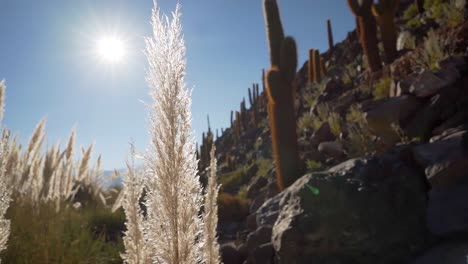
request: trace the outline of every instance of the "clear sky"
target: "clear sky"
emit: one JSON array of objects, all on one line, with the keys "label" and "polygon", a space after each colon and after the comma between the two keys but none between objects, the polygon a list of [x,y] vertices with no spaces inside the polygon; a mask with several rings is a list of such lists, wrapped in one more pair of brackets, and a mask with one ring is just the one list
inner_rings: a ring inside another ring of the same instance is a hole
[{"label": "clear sky", "polygon": [[[129,149],[128,143],[133,139],[139,151],[144,151],[149,140],[146,130],[147,110],[141,101],[149,101],[148,90],[145,80],[146,60],[144,56],[144,37],[151,34],[150,18],[153,0],[0,0],[0,79],[5,79],[7,84],[6,110],[4,124],[18,134],[22,143],[26,144],[37,122],[43,117],[47,116],[47,144],[51,145],[60,140],[64,145],[73,126],[77,126],[77,145],[87,145],[95,141],[95,152],[103,155],[104,169],[122,168]],[[260,82],[262,68],[267,68],[269,63],[264,21],[262,10],[262,0],[180,0],[182,7],[182,19],[187,49],[187,80],[189,87],[194,87],[192,111],[194,129],[198,141],[207,127],[206,114],[210,115],[212,129],[230,126],[230,110],[237,110],[243,97],[247,97],[247,89],[254,82]],[[332,19],[335,41],[340,41],[355,27],[354,18],[343,0],[278,0],[286,34],[295,37],[298,47],[300,66],[306,61],[309,48],[319,48],[322,52],[327,48],[326,19]],[[127,54],[120,64],[113,64],[99,60],[96,54],[96,40],[109,35],[117,35],[124,40]],[[164,13],[174,9],[177,0],[158,0]]]}]

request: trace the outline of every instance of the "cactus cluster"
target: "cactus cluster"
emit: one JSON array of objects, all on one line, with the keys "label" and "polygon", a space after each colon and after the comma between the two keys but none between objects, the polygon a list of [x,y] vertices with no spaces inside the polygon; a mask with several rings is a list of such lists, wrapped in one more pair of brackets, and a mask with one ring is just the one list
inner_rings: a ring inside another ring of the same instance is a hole
[{"label": "cactus cluster", "polygon": [[399,0],[379,0],[372,5],[372,12],[376,19],[380,29],[381,33],[381,37],[385,53],[385,63],[389,64],[393,62],[397,56],[397,50],[396,46],[397,38],[397,32],[395,23],[394,18],[399,4]]},{"label": "cactus cluster", "polygon": [[[384,60],[385,64],[390,64],[396,59],[397,55],[396,43],[397,39],[397,31],[394,19],[399,5],[399,0],[379,0],[375,1],[371,0],[347,0],[349,6],[351,10],[355,15],[357,20],[357,32],[359,36],[361,45],[366,56],[369,67],[372,72],[375,72],[381,69],[382,65],[378,47],[377,30],[377,23],[380,29],[380,34],[385,53]],[[416,4],[420,4],[422,1],[416,1]]]},{"label": "cactus cluster", "polygon": [[295,91],[295,80],[297,64],[297,50],[295,40],[291,37],[285,37],[282,26],[278,6],[276,0],[264,0],[264,11],[270,54],[271,67],[268,71],[265,77],[266,89],[268,97],[268,103],[267,107],[269,119],[277,181],[280,191],[292,184],[300,175],[302,168],[299,158],[296,129],[296,120],[294,107]]},{"label": "cactus cluster", "polygon": [[349,7],[356,17],[358,22],[358,29],[361,44],[367,59],[369,67],[372,72],[375,72],[381,69],[382,65],[378,47],[377,31],[377,27],[375,19],[372,13],[373,0],[347,0]]},{"label": "cactus cluster", "polygon": [[318,49],[310,49],[309,51],[308,72],[308,77],[310,82],[315,83],[320,83],[322,79],[322,77],[325,73],[325,69],[324,62],[323,58],[321,58],[320,53]]},{"label": "cactus cluster", "polygon": [[249,99],[250,107],[251,105],[252,123],[255,128],[258,124],[259,118],[259,106],[260,108],[259,101],[260,96],[259,89],[259,84],[254,83],[252,86],[252,89],[248,88]]},{"label": "cactus cluster", "polygon": [[214,141],[214,136],[211,130],[209,118],[209,116],[207,116],[208,125],[208,129],[207,133],[203,132],[202,135],[202,143],[200,147],[200,151],[198,151],[198,144],[197,146],[197,150],[196,154],[198,159],[199,159],[199,169],[203,169],[209,166],[210,162],[210,154],[211,146],[213,145]]}]

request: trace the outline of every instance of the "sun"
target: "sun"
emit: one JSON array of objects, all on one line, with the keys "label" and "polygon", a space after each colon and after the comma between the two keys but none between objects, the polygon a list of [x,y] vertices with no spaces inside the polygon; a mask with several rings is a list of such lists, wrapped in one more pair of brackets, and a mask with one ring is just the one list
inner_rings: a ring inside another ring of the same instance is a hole
[{"label": "sun", "polygon": [[123,40],[117,37],[113,36],[104,36],[97,40],[96,45],[96,49],[98,57],[102,60],[109,63],[114,64],[123,62],[126,54],[126,49],[125,44]]}]

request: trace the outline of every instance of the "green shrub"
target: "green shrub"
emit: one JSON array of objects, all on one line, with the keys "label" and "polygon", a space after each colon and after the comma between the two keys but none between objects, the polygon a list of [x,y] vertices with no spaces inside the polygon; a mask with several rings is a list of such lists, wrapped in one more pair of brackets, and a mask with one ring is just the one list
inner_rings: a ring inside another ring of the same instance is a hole
[{"label": "green shrub", "polygon": [[246,200],[228,193],[220,192],[218,198],[218,216],[220,222],[239,222],[245,220],[249,212],[248,205]]},{"label": "green shrub", "polygon": [[391,86],[392,79],[387,77],[380,80],[375,86],[375,88],[373,92],[374,97],[377,99],[387,98],[389,95],[390,90]]},{"label": "green shrub", "polygon": [[319,171],[322,167],[323,165],[321,163],[314,160],[307,160],[306,162],[306,166],[308,171]]},{"label": "green shrub", "polygon": [[[123,263],[119,255],[124,249],[121,237],[124,216],[121,211],[113,215],[109,209],[102,206],[88,207],[77,210],[70,206],[63,208],[58,214],[54,204],[48,203],[37,206],[26,203],[12,202],[6,218],[11,219],[11,233],[7,248],[1,255],[2,263],[77,263]],[[112,237],[108,234],[112,229]]]},{"label": "green shrub", "polygon": [[418,9],[416,5],[416,3],[412,3],[404,12],[403,17],[404,20],[408,20],[412,19],[416,16],[418,15]]}]

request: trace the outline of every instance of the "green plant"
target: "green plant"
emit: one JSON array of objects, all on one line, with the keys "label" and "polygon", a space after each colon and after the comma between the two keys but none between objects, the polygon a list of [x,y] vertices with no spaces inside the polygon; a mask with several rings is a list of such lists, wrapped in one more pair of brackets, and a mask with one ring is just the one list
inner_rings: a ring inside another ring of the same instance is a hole
[{"label": "green plant", "polygon": [[381,59],[379,53],[377,37],[377,28],[374,16],[373,17],[371,9],[373,2],[372,0],[346,0],[351,10],[357,18],[361,45],[363,49],[366,56],[369,67],[372,72],[375,72],[381,69]]},{"label": "green plant", "polygon": [[277,176],[277,181],[280,191],[294,182],[300,175],[302,171],[302,167],[300,163],[296,129],[296,121],[294,105],[295,95],[295,80],[297,64],[297,50],[295,40],[291,37],[285,37],[283,31],[278,6],[276,0],[264,0],[264,10],[270,54],[271,67],[266,76],[266,89],[268,96],[268,113],[270,124],[270,129]]},{"label": "green plant", "polygon": [[374,141],[374,138],[367,124],[364,114],[361,109],[361,106],[356,104],[351,106],[346,115],[346,129],[348,133],[348,138],[343,142],[349,156],[352,157],[362,156],[374,152],[376,149],[376,145]]},{"label": "green plant", "polygon": [[442,39],[431,29],[427,34],[427,36],[424,41],[423,48],[420,53],[418,57],[417,62],[421,67],[432,70],[436,70],[440,68],[437,62],[449,56],[444,50],[444,44]]},{"label": "green plant", "polygon": [[463,9],[463,5],[458,4],[456,0],[426,0],[424,4],[424,8],[429,11],[429,16],[434,19],[440,24],[447,24],[451,26],[456,25],[460,23],[464,20]]},{"label": "green plant", "polygon": [[323,165],[321,163],[314,160],[307,160],[306,162],[306,166],[308,171],[317,171],[321,170]]},{"label": "green plant", "polygon": [[387,64],[391,64],[397,56],[396,44],[397,40],[397,34],[396,25],[394,20],[397,9],[399,4],[399,0],[379,0],[372,5],[372,10],[373,14],[376,18],[378,24],[380,28],[382,43],[384,48],[385,54],[385,61]]},{"label": "green plant", "polygon": [[404,11],[402,19],[403,18],[405,20],[409,20],[414,18],[414,17],[418,15],[418,8],[416,2],[408,6],[408,8]]},{"label": "green plant", "polygon": [[394,81],[389,77],[385,77],[387,78],[383,78],[375,85],[375,89],[373,90],[373,94],[376,99],[378,99],[387,98],[389,95],[392,81]]},{"label": "green plant", "polygon": [[220,192],[218,198],[218,214],[220,222],[239,222],[245,220],[245,219],[249,212],[248,209],[248,204],[246,200],[238,196],[223,192]]}]

